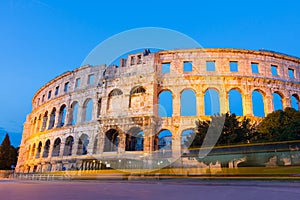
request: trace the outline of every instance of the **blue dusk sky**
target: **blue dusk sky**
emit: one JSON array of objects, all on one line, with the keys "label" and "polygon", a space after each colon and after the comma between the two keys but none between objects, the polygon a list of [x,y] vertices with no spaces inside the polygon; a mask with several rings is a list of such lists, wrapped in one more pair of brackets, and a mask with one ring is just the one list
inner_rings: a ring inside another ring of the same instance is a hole
[{"label": "blue dusk sky", "polygon": [[1,93],[0,104],[0,143],[4,137],[5,133],[9,133],[13,145],[17,147],[20,143],[23,124],[27,114],[31,112],[31,101],[35,92],[47,82],[62,73],[79,67],[90,51],[101,42],[111,36],[130,29],[144,27],[161,27],[175,30],[185,34],[194,39],[204,47],[209,48],[218,47],[222,48],[263,49],[273,50],[300,57],[300,1],[264,1],[260,0],[244,1],[163,1],[92,1],[30,0],[2,0],[0,4],[0,65],[1,69],[0,88]]}]

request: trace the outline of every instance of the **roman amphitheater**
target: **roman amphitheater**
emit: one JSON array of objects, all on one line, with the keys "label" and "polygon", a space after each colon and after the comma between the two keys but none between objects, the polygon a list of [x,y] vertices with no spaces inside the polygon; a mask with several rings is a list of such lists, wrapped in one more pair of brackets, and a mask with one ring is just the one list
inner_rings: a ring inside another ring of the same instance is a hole
[{"label": "roman amphitheater", "polygon": [[[37,91],[32,100],[32,112],[26,117],[16,172],[43,172],[65,170],[77,170],[100,169],[107,167],[125,166],[130,167],[140,167],[157,155],[161,155],[165,158],[177,156],[186,148],[183,143],[185,136],[191,134],[197,119],[208,119],[213,114],[229,112],[259,120],[274,110],[292,106],[299,111],[300,77],[300,59],[280,53],[262,50],[256,51],[252,50],[224,49],[188,49],[160,51],[152,53],[147,50],[140,53],[130,54],[125,58],[120,60],[120,66],[113,65],[109,66],[104,65],[92,66],[86,65],[69,72],[64,73],[50,81]],[[155,164],[163,164],[164,160]]]}]

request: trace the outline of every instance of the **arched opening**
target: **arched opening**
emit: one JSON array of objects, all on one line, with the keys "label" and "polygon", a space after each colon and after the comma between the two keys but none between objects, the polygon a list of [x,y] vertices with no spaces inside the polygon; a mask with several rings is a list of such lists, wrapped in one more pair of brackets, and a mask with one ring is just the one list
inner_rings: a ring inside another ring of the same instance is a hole
[{"label": "arched opening", "polygon": [[98,101],[97,108],[97,116],[98,118],[101,114],[102,98],[101,97]]},{"label": "arched opening", "polygon": [[87,99],[83,105],[83,120],[81,121],[85,122],[93,120],[92,119],[93,107],[93,103],[92,99]]},{"label": "arched opening", "polygon": [[60,138],[56,138],[53,145],[52,156],[52,157],[56,157],[59,156],[60,152],[61,139]]},{"label": "arched opening", "polygon": [[128,151],[143,151],[144,145],[143,146],[144,140],[144,133],[141,129],[137,127],[132,127],[126,134],[126,141],[125,150]]},{"label": "arched opening", "polygon": [[161,131],[157,134],[155,136],[154,146],[154,150],[167,150],[171,151],[172,147],[172,135],[171,131],[167,130],[163,130]]},{"label": "arched opening", "polygon": [[276,92],[272,94],[273,98],[273,107],[274,111],[279,110],[283,110],[283,108],[282,97]]},{"label": "arched opening", "polygon": [[291,107],[298,111],[299,111],[299,96],[297,94],[293,94],[291,97]]},{"label": "arched opening", "polygon": [[122,96],[123,96],[123,92],[119,89],[115,89],[111,91],[108,96],[108,101],[107,110],[114,112],[118,112],[123,110],[122,109],[124,104]]},{"label": "arched opening", "polygon": [[115,129],[111,129],[107,131],[105,135],[104,150],[104,152],[109,152],[116,151],[118,150],[119,136],[119,132]]},{"label": "arched opening", "polygon": [[219,92],[215,89],[207,89],[204,95],[204,103],[205,115],[209,116],[216,115],[220,114],[220,101]]},{"label": "arched opening", "polygon": [[56,108],[53,108],[51,114],[50,113],[50,118],[48,128],[49,130],[53,128],[55,123],[56,112]]},{"label": "arched opening", "polygon": [[31,158],[34,158],[36,146],[36,144],[33,144],[31,151]]},{"label": "arched opening", "polygon": [[158,108],[158,113],[160,117],[172,117],[173,113],[173,101],[172,92],[168,90],[164,90],[166,91],[162,91],[159,95],[158,100],[159,107]]},{"label": "arched opening", "polygon": [[26,160],[30,159],[31,147],[31,145],[29,145],[28,150],[26,153]]},{"label": "arched opening", "polygon": [[41,114],[40,114],[37,121],[36,128],[36,132],[37,134],[40,130],[41,126],[41,118],[42,118]]},{"label": "arched opening", "polygon": [[50,144],[50,140],[48,139],[45,144],[44,147],[43,158],[47,158],[49,156]]},{"label": "arched opening", "polygon": [[264,104],[264,99],[263,95],[260,91],[256,90],[255,89],[252,93],[252,107],[253,115],[259,117],[265,117]]},{"label": "arched opening", "polygon": [[40,141],[38,145],[36,154],[36,158],[40,158],[42,149],[42,142]]},{"label": "arched opening", "polygon": [[78,144],[77,155],[87,155],[88,151],[89,138],[88,135],[84,134],[82,134],[78,141]]},{"label": "arched opening", "polygon": [[196,96],[194,91],[190,89],[185,89],[187,90],[183,90],[181,94],[180,107],[180,112],[181,116],[196,116],[197,110],[196,100]]},{"label": "arched opening", "polygon": [[78,101],[77,103],[76,101],[72,103],[71,106],[71,113],[70,118],[71,118],[70,120],[72,125],[76,125],[77,124],[78,110]]},{"label": "arched opening", "polygon": [[129,108],[138,109],[144,107],[144,104],[146,100],[146,94],[145,96],[146,91],[142,86],[138,86],[133,88],[132,89],[130,92],[129,104]]},{"label": "arched opening", "polygon": [[30,133],[33,134],[35,133],[36,129],[37,118],[35,117],[31,124],[31,129]]},{"label": "arched opening", "polygon": [[191,145],[195,137],[195,135],[196,135],[194,130],[192,129],[186,129],[188,130],[184,130],[181,135],[181,148],[183,152],[187,151],[187,150]]},{"label": "arched opening", "polygon": [[70,156],[72,155],[72,151],[74,140],[75,139],[71,136],[68,136],[65,141],[65,144],[63,156]]},{"label": "arched opening", "polygon": [[99,151],[97,150],[99,150],[98,143],[99,134],[98,134],[95,136],[93,148],[93,152],[91,153],[95,154],[98,154]]},{"label": "arched opening", "polygon": [[48,111],[46,111],[43,117],[42,126],[41,131],[44,131],[46,128],[47,123],[48,119]]},{"label": "arched opening", "polygon": [[243,116],[243,107],[242,96],[240,92],[237,89],[233,89],[228,92],[229,100],[229,110],[231,114],[235,114],[237,116]]},{"label": "arched opening", "polygon": [[63,127],[65,125],[66,113],[66,106],[65,104],[61,106],[59,112],[58,127]]}]

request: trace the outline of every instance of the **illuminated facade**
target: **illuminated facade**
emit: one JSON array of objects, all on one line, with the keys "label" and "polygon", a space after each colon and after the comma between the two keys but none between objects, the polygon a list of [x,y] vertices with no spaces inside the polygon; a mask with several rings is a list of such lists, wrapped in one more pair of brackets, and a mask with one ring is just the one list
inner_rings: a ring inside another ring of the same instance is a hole
[{"label": "illuminated facade", "polygon": [[[273,52],[231,49],[186,49],[162,51],[151,53],[147,52],[128,55],[128,59],[121,59],[120,67],[103,65],[95,66],[87,65],[65,73],[53,79],[36,92],[32,101],[32,112],[28,115],[25,124],[16,171],[21,172],[40,172],[77,169],[99,169],[101,165],[89,160],[110,158],[114,159],[136,157],[154,152],[162,147],[168,147],[173,153],[182,151],[182,139],[185,132],[194,128],[196,119],[208,119],[210,115],[218,113],[234,112],[251,118],[262,117],[276,109],[282,109],[286,107],[293,107],[299,110],[300,78],[300,59],[295,57]],[[241,96],[239,101],[232,99],[233,95]],[[233,110],[239,107],[239,111]]]}]

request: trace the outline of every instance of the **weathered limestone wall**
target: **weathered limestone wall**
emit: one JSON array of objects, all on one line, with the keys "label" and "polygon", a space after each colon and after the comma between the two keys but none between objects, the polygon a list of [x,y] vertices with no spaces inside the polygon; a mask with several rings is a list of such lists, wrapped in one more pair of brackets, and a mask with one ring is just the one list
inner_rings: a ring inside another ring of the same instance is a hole
[{"label": "weathered limestone wall", "polygon": [[[266,115],[274,110],[272,94],[276,92],[282,97],[283,107],[289,107],[292,94],[299,100],[300,88],[300,59],[276,53],[257,51],[229,49],[190,49],[188,50],[180,50],[162,51],[145,56],[141,53],[129,55],[126,62],[124,61],[120,67],[100,65],[96,66],[83,66],[71,72],[67,72],[55,78],[42,87],[34,96],[32,102],[32,111],[27,117],[25,124],[18,162],[17,171],[23,172],[63,170],[62,168],[72,169],[80,167],[81,160],[109,156],[120,156],[126,154],[126,134],[134,127],[144,130],[144,151],[132,155],[148,153],[154,151],[155,137],[161,130],[169,130],[172,134],[172,151],[181,153],[181,134],[185,130],[194,128],[195,120],[200,118],[205,119],[210,118],[204,114],[204,93],[211,88],[216,89],[220,97],[220,113],[229,112],[228,93],[231,89],[236,89],[241,92],[243,103],[243,115],[253,118],[252,105],[252,91],[257,90],[261,92],[264,98],[264,108]],[[181,106],[181,93],[188,88],[195,92],[197,114],[193,116],[181,116],[180,112]],[[173,113],[171,117],[158,117],[158,95],[165,90],[172,91]],[[112,128],[119,132],[119,146],[117,152],[103,152],[105,136]],[[85,121],[86,110],[88,100],[92,100],[92,116],[90,121]],[[71,155],[64,155],[67,139],[71,135],[73,139]],[[238,61],[238,72],[229,72],[229,61]],[[215,61],[216,70],[212,72],[206,71],[206,61]],[[184,61],[191,61],[193,66],[191,72],[183,72],[183,65]],[[58,139],[60,139],[60,148],[57,156],[52,156],[54,143]],[[60,126],[61,116],[60,110],[63,106],[67,107],[64,125]],[[75,101],[78,104],[77,124],[72,124]],[[162,73],[161,64],[170,62],[170,73]],[[253,74],[250,67],[253,62],[259,64],[259,74]],[[271,65],[278,65],[278,76],[273,76],[271,72]],[[47,140],[50,142],[48,157],[43,157]],[[294,78],[289,78],[288,69],[294,69]],[[78,154],[80,148],[87,148],[85,154]],[[55,110],[55,118],[49,119],[53,110]],[[87,147],[82,147],[84,140],[88,140]],[[80,86],[76,87],[77,78],[80,78]],[[89,83],[89,76],[94,76],[93,82]],[[54,122],[54,126],[49,129],[49,124]],[[41,145],[40,152],[38,148],[39,142]]]}]

